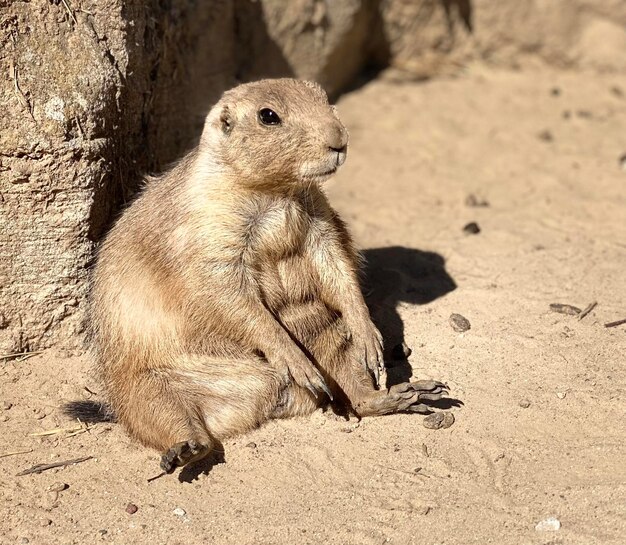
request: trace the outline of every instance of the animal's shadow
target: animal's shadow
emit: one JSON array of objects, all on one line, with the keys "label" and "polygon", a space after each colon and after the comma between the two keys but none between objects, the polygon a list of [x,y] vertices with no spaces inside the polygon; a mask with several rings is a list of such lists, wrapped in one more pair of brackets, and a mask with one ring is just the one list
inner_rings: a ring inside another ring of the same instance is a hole
[{"label": "animal's shadow", "polygon": [[[400,302],[421,305],[425,305],[456,289],[456,284],[446,270],[444,257],[436,253],[398,246],[369,249],[363,252],[366,264],[363,286],[363,291],[373,320],[383,335],[385,343],[385,360],[387,368],[387,387],[408,381],[413,373],[407,358],[393,353],[393,347],[404,342],[404,325],[397,309]],[[441,408],[441,403],[431,404]]]},{"label": "animal's shadow", "polygon": [[200,475],[208,475],[213,468],[217,465],[226,463],[224,446],[221,442],[217,441],[214,448],[208,456],[198,461],[185,466],[181,470],[178,474],[178,479],[182,484],[183,482],[190,483],[198,479]]}]

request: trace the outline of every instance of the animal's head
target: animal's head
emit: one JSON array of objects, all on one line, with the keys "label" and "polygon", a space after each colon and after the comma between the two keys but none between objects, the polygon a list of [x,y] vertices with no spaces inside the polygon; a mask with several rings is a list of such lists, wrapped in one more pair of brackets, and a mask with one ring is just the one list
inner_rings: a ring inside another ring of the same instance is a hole
[{"label": "animal's head", "polygon": [[348,132],[339,119],[336,108],[329,104],[327,95],[318,84],[294,79],[268,79],[241,85],[226,92],[213,108],[207,118],[200,146],[210,148],[212,156],[227,173],[235,175],[243,182],[252,186],[320,183],[331,177],[346,159],[348,140]]}]

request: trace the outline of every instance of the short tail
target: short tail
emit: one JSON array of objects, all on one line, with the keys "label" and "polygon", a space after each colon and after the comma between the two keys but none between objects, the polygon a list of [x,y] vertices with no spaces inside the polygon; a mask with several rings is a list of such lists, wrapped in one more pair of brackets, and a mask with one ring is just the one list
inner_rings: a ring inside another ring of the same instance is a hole
[{"label": "short tail", "polygon": [[63,405],[62,409],[64,414],[72,418],[76,418],[83,422],[88,423],[116,422],[116,417],[112,408],[109,404],[102,402],[83,400],[85,401],[72,401]]}]

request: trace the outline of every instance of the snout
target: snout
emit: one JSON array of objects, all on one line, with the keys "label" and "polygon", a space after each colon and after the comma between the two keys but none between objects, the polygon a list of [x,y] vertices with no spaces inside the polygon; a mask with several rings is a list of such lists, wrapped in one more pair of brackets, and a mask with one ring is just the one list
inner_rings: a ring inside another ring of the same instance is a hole
[{"label": "snout", "polygon": [[348,134],[346,129],[341,124],[337,124],[333,133],[329,149],[334,154],[336,154],[335,163],[337,167],[341,166],[346,160],[348,144]]}]

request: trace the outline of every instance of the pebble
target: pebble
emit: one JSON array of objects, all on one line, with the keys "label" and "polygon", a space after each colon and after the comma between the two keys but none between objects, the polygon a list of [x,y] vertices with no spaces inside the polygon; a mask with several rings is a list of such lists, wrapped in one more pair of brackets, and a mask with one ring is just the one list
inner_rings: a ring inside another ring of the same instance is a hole
[{"label": "pebble", "polygon": [[521,399],[518,403],[518,405],[522,408],[529,408],[531,404],[531,402],[527,399]]},{"label": "pebble", "polygon": [[26,537],[23,537],[22,539],[21,537],[21,543],[23,544],[27,544],[31,541]]},{"label": "pebble", "polygon": [[458,332],[463,332],[468,331],[471,327],[470,321],[463,316],[454,312],[449,318],[449,322],[453,329]]},{"label": "pebble", "polygon": [[4,401],[2,404],[3,411],[4,410],[9,410],[12,408],[13,404],[7,401]]},{"label": "pebble", "polygon": [[257,444],[254,442],[250,442],[246,444],[245,447],[252,449],[256,449],[257,448]]},{"label": "pebble", "polygon": [[477,234],[481,232],[481,230],[479,226],[476,222],[470,222],[463,227],[463,232],[467,234]]},{"label": "pebble", "polygon": [[580,308],[571,305],[558,303],[553,303],[549,305],[551,311],[563,314],[570,315],[576,315],[580,314],[581,310]]},{"label": "pebble", "polygon": [[101,529],[97,532],[102,536],[107,535],[108,531],[107,529]]},{"label": "pebble", "polygon": [[489,203],[487,200],[478,198],[475,194],[470,194],[466,197],[465,201],[465,205],[469,207],[489,207]]},{"label": "pebble", "polygon": [[429,415],[424,418],[423,422],[423,426],[429,429],[444,429],[449,428],[453,424],[455,420],[454,415],[450,412],[437,412]]},{"label": "pebble", "polygon": [[407,343],[403,342],[402,343],[395,345],[392,350],[392,358],[395,360],[400,360],[407,359],[412,353],[412,349],[405,344]]},{"label": "pebble", "polygon": [[173,514],[180,517],[184,517],[186,515],[186,511],[183,509],[179,507],[178,507],[173,510]]},{"label": "pebble", "polygon": [[537,135],[540,140],[547,142],[551,142],[555,139],[554,138],[552,134],[551,131],[547,130],[543,130]]},{"label": "pebble", "polygon": [[40,521],[40,525],[43,527],[51,526],[53,521],[50,519],[43,519]]},{"label": "pebble", "polygon": [[619,157],[619,164],[622,170],[625,171],[626,171],[626,152]]},{"label": "pebble", "polygon": [[53,492],[60,492],[69,488],[69,484],[58,482],[54,483],[48,487],[48,491]]},{"label": "pebble", "polygon": [[0,421],[3,422],[7,422],[9,419],[10,418],[6,415],[0,415]]},{"label": "pebble", "polygon": [[561,524],[559,520],[555,517],[549,517],[536,524],[535,528],[536,531],[557,531],[561,528]]},{"label": "pebble", "polygon": [[131,515],[137,512],[138,510],[138,506],[132,503],[128,503],[125,509],[126,512]]},{"label": "pebble", "polygon": [[566,396],[566,392],[557,392],[556,395],[559,399],[564,399]]}]

